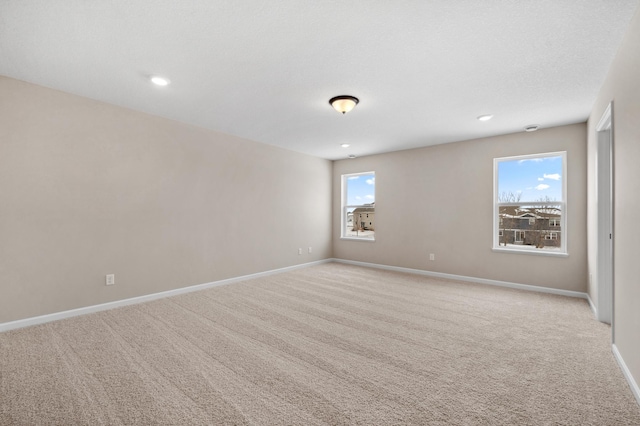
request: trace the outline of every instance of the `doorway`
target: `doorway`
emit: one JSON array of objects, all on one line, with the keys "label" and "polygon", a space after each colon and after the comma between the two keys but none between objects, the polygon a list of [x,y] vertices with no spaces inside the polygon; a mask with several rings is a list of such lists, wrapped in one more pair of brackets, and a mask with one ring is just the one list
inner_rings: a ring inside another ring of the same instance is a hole
[{"label": "doorway", "polygon": [[612,341],[613,339],[614,286],[613,265],[613,150],[612,103],[610,103],[605,111],[596,128],[597,136],[596,165],[597,228],[597,292],[598,296],[597,307],[598,320],[612,325]]}]

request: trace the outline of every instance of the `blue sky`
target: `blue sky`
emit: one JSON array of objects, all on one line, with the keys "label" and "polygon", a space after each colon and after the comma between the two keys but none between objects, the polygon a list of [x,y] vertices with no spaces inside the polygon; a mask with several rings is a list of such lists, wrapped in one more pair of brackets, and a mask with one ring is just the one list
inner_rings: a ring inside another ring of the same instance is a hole
[{"label": "blue sky", "polygon": [[375,202],[375,174],[365,174],[361,175],[351,176],[347,178],[347,205],[358,205],[369,204]]},{"label": "blue sky", "polygon": [[498,195],[504,192],[521,193],[522,195],[520,201],[536,201],[548,197],[552,200],[562,200],[563,177],[562,174],[562,156],[552,157],[536,158],[523,160],[501,161],[498,164]]}]

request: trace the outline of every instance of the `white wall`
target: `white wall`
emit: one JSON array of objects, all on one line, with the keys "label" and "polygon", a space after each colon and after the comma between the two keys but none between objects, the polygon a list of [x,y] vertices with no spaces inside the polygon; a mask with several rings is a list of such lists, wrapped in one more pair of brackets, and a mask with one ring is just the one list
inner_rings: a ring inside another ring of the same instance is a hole
[{"label": "white wall", "polygon": [[[331,257],[331,162],[252,142],[10,79],[0,78],[0,323],[234,277]],[[105,287],[105,277],[109,273],[116,273],[116,285]],[[298,255],[298,248],[313,246],[313,254]]]},{"label": "white wall", "polygon": [[[640,212],[640,140],[640,10],[638,10],[631,22],[627,33],[619,49],[595,103],[588,121],[588,134],[590,198],[589,207],[590,211],[589,232],[594,241],[596,229],[595,214],[595,177],[596,127],[609,102],[613,101],[614,176],[614,314],[615,344],[636,382],[640,380],[640,261],[638,257],[640,237],[640,226],[638,222],[638,212]],[[596,245],[591,245],[589,251],[589,269],[592,276],[596,277]],[[592,298],[597,297],[597,282],[588,290]]]},{"label": "white wall", "polygon": [[[586,206],[586,124],[576,124],[567,126],[435,146],[334,162],[333,182],[333,239],[334,257],[381,264],[582,292],[587,291]],[[568,177],[568,257],[556,257],[496,252],[492,251],[493,221],[493,158],[500,157],[567,150]],[[376,171],[376,242],[340,240],[340,183],[342,174]],[[435,253],[436,261],[429,261],[429,253]]]}]

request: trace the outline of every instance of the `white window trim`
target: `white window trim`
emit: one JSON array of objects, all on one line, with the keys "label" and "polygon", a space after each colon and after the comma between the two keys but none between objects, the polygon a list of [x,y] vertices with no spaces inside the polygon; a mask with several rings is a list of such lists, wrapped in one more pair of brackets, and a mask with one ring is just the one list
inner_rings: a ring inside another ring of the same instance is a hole
[{"label": "white window trim", "polygon": [[[376,175],[375,171],[366,171],[368,172],[349,173],[341,175],[341,207],[340,214],[341,218],[340,221],[341,225],[340,230],[340,239],[343,240],[367,242],[375,242],[376,238],[376,233],[374,233],[373,238],[367,238],[347,236],[344,234],[346,226],[347,209],[352,208],[364,207],[361,205],[347,205],[347,181],[349,177],[365,175]],[[375,185],[374,187],[374,201],[375,199]]]},{"label": "white window trim", "polygon": [[[493,196],[493,243],[492,250],[496,252],[502,252],[562,257],[568,257],[568,238],[567,221],[568,211],[567,172],[568,167],[567,162],[567,151],[560,151],[554,152],[494,158],[494,164],[493,177],[494,181]],[[540,202],[498,203],[498,163],[505,161],[523,160],[535,158],[558,157],[562,157],[562,188],[563,200],[558,202],[550,202],[547,204],[561,205],[562,213],[560,220],[560,230],[561,244],[560,251],[556,251],[542,250],[525,246],[516,248],[512,247],[507,248],[499,245],[499,239],[498,235],[499,225],[499,205],[540,205]]]}]

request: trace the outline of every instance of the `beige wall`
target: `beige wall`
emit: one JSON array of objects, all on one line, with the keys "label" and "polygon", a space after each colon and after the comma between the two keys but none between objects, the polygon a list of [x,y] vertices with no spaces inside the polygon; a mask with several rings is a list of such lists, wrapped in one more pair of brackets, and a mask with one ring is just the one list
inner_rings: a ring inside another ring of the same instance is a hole
[{"label": "beige wall", "polygon": [[[587,290],[586,212],[586,124],[577,124],[561,127],[441,145],[335,162],[333,181],[333,215],[334,257],[345,259],[467,276],[583,292]],[[568,175],[568,257],[556,257],[496,252],[492,251],[493,175],[493,158],[500,157],[558,151],[567,151]],[[340,240],[340,185],[342,173],[376,171],[376,242]],[[435,261],[429,261],[429,253],[435,253]]]},{"label": "beige wall", "polygon": [[[640,33],[640,10],[637,10],[626,35],[610,68],[608,75],[595,103],[588,123],[589,153],[589,182],[595,182],[595,173],[596,127],[609,102],[613,101],[614,189],[614,323],[615,343],[636,382],[640,383],[640,262],[638,257],[640,237],[640,226],[638,220],[640,209]],[[590,250],[590,271],[595,277],[595,245]],[[590,213],[594,213],[595,205],[595,195],[590,184]],[[591,220],[589,225],[590,235],[596,235],[595,221]],[[589,293],[594,299],[598,293],[595,282]]]},{"label": "beige wall", "polygon": [[[0,77],[0,323],[288,266],[331,257],[331,162],[197,128],[6,78]],[[106,273],[116,273],[116,286],[105,287]],[[313,246],[313,254],[309,255],[306,247]]]}]

